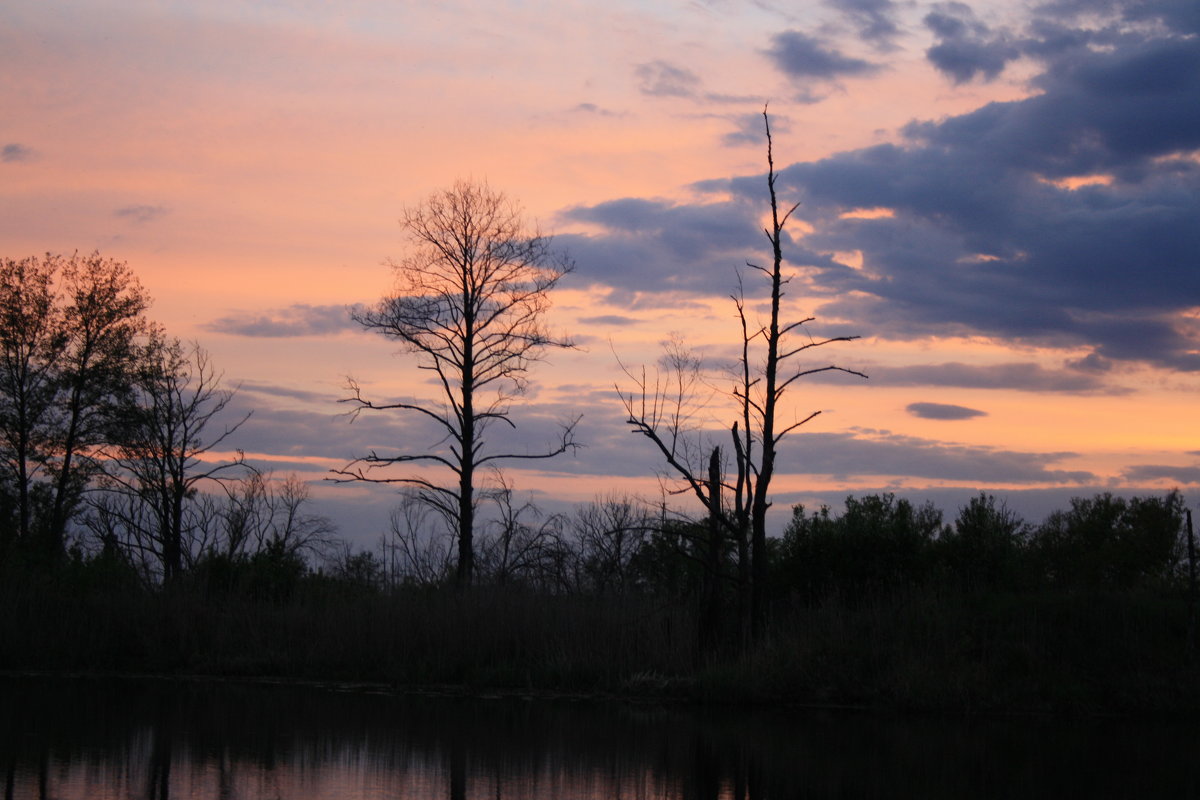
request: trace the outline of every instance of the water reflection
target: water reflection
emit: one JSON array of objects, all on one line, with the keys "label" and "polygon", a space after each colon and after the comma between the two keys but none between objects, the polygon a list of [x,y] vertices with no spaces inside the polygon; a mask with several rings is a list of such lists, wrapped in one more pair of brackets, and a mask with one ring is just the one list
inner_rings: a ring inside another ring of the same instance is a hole
[{"label": "water reflection", "polygon": [[776,800],[801,797],[1195,797],[1200,736],[1191,726],[1090,720],[1070,722],[1036,719],[953,721],[838,713],[758,712],[751,714],[609,704],[407,697],[284,686],[154,680],[51,679],[0,678],[0,740],[5,798],[408,798],[413,799],[592,798],[710,800]]}]

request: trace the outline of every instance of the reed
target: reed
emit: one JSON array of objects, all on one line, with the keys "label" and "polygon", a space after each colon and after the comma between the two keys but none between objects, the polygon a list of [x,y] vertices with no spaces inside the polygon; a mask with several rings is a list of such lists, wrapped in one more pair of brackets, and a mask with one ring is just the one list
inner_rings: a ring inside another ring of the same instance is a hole
[{"label": "reed", "polygon": [[7,571],[0,582],[0,670],[191,674],[378,682],[398,687],[450,687],[470,691],[619,693],[690,698],[706,702],[865,706],[903,710],[1181,713],[1200,711],[1200,674],[1187,648],[1187,598],[1164,590],[983,592],[920,589],[810,604],[782,601],[774,608],[767,636],[742,653],[731,646],[700,654],[693,603],[641,594],[547,594],[514,587],[485,586],[463,592],[441,587],[379,588],[308,575],[284,596],[265,596],[240,586],[220,589],[187,580],[152,590],[92,563],[53,573]]}]

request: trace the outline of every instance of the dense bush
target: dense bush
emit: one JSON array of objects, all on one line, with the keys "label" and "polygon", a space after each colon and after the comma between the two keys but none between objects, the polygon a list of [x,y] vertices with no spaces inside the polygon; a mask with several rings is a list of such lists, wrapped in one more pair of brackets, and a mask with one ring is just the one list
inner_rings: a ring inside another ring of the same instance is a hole
[{"label": "dense bush", "polygon": [[1025,573],[1025,551],[1031,531],[1027,523],[990,495],[980,494],[960,510],[953,527],[944,530],[936,545],[944,576],[948,582],[966,591],[1011,589],[1016,588],[1028,577]]},{"label": "dense bush", "polygon": [[1177,491],[1160,498],[1133,498],[1130,502],[1106,492],[1089,499],[1074,498],[1069,510],[1055,512],[1039,527],[1030,543],[1031,554],[1042,579],[1054,585],[1091,588],[1124,589],[1169,581],[1174,578],[1181,556],[1180,532],[1184,514],[1183,500]]},{"label": "dense bush", "polygon": [[890,494],[847,497],[845,513],[834,518],[827,507],[807,515],[803,506],[796,506],[790,523],[785,530],[776,566],[779,587],[797,592],[810,602],[834,595],[852,601],[857,598],[874,598],[901,588],[925,584],[933,574],[933,546],[942,530],[942,513],[927,503],[919,507]]},{"label": "dense bush", "polygon": [[852,604],[915,586],[972,592],[1029,591],[1045,588],[1104,590],[1126,590],[1150,586],[1169,586],[1178,580],[1182,553],[1183,500],[1175,490],[1162,497],[1135,497],[1127,501],[1109,493],[1071,500],[1071,509],[1052,513],[1041,525],[1031,526],[991,496],[980,494],[961,508],[953,526],[942,526],[941,513],[928,504],[917,507],[890,494],[847,497],[844,513],[835,517],[827,507],[811,514],[798,505],[785,532],[775,565],[776,581],[783,594],[792,594],[811,604],[835,597]]}]

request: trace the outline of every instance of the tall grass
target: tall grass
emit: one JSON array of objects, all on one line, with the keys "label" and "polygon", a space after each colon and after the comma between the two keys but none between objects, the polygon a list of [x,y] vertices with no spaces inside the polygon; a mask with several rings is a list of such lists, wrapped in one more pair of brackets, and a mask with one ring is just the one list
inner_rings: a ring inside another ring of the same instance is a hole
[{"label": "tall grass", "polygon": [[815,605],[783,602],[774,608],[767,637],[744,653],[731,648],[700,654],[693,603],[644,595],[549,595],[512,587],[380,589],[309,575],[284,597],[265,597],[235,589],[214,592],[199,580],[151,590],[93,563],[50,573],[8,571],[0,577],[0,669],[174,673],[379,682],[400,687],[433,686],[565,692],[652,692],[715,702],[777,702],[953,711],[1200,712],[1200,675],[1187,645],[1187,603],[1166,591],[1089,592],[1065,591],[965,593],[917,589],[847,602],[832,599]]},{"label": "tall grass", "polygon": [[832,600],[811,608],[799,605],[776,609],[768,639],[743,658],[717,665],[700,677],[710,696],[787,700],[806,703],[963,712],[1132,712],[1175,713],[1200,711],[1200,674],[1186,644],[1187,608],[1181,598],[1148,592],[1074,593],[1055,591],[967,596],[923,590],[867,602],[845,603]]},{"label": "tall grass", "polygon": [[0,669],[37,669],[196,673],[383,682],[402,685],[427,684],[566,690],[618,690],[630,677],[644,673],[676,675],[689,671],[695,659],[694,622],[686,605],[661,603],[649,597],[547,596],[512,588],[485,587],[465,592],[434,588],[400,588],[388,592],[313,579],[284,599],[263,599],[237,590],[214,595],[201,586],[184,583],[152,591],[121,582],[87,586],[64,575],[9,575],[0,584]]}]

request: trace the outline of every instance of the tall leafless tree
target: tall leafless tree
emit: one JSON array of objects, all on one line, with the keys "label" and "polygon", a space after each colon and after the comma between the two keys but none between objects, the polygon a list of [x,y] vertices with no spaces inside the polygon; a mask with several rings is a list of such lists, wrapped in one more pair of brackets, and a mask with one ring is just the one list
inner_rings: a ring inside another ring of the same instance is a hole
[{"label": "tall leafless tree", "polygon": [[[753,374],[749,361],[750,343],[761,339],[766,351],[759,377],[743,381],[739,396],[745,428],[740,438],[734,430],[738,454],[738,485],[743,487],[739,502],[748,503],[751,540],[751,601],[752,635],[758,639],[763,633],[766,616],[766,580],[767,576],[766,517],[770,506],[769,491],[774,472],[778,446],[783,438],[820,414],[818,410],[793,422],[781,424],[778,418],[779,403],[786,390],[800,378],[827,371],[842,371],[865,378],[864,373],[833,365],[791,369],[791,361],[813,349],[837,342],[854,341],[860,336],[820,338],[809,335],[797,343],[788,336],[799,332],[815,318],[808,317],[790,321],[781,320],[781,302],[790,279],[783,274],[784,227],[800,204],[796,203],[781,214],[777,193],[769,115],[765,107],[763,113],[768,165],[767,185],[771,211],[771,229],[764,230],[772,246],[772,263],[770,268],[747,262],[748,266],[764,275],[770,283],[770,309],[767,324],[756,329],[747,324],[745,303],[739,297],[736,302],[743,333],[744,377]],[[756,438],[758,446],[757,461],[753,451]]]},{"label": "tall leafless tree", "polygon": [[[793,367],[794,360],[816,348],[860,338],[853,336],[794,339],[813,318],[783,320],[780,310],[789,278],[784,271],[785,226],[800,204],[781,209],[778,198],[769,115],[764,107],[763,114],[767,147],[767,185],[772,224],[764,231],[771,245],[772,259],[770,267],[747,262],[747,266],[765,276],[770,288],[769,310],[763,323],[750,322],[745,296],[739,291],[733,298],[741,328],[741,357],[733,394],[740,412],[731,427],[737,476],[733,486],[715,476],[715,447],[699,447],[691,437],[690,422],[698,407],[699,365],[694,355],[676,345],[668,347],[664,367],[653,378],[626,371],[636,385],[621,394],[630,427],[653,442],[662,457],[710,515],[709,546],[715,550],[724,529],[733,535],[738,555],[739,621],[741,631],[758,639],[765,629],[767,568],[766,521],[778,449],[783,438],[820,414],[819,410],[789,423],[779,420],[780,402],[793,383],[807,376],[826,371],[840,371],[867,377],[858,371],[837,366]],[[723,513],[719,495],[732,489],[734,503],[731,511]]]},{"label": "tall leafless tree", "polygon": [[[421,205],[405,210],[401,221],[409,238],[410,253],[400,262],[389,262],[397,279],[395,292],[353,318],[367,329],[397,341],[417,357],[417,368],[432,373],[439,388],[438,400],[407,399],[381,402],[365,397],[359,382],[349,380],[351,419],[363,412],[397,410],[422,418],[439,430],[440,441],[424,451],[388,454],[372,451],[335,472],[341,479],[405,484],[416,488],[422,500],[437,510],[457,532],[458,558],[455,578],[461,587],[473,582],[476,485],[479,469],[503,460],[551,458],[575,447],[574,430],[577,420],[564,423],[558,439],[543,450],[525,452],[491,451],[486,448],[488,427],[498,422],[514,428],[511,401],[526,389],[528,369],[550,347],[571,347],[571,341],[554,336],[543,323],[550,292],[573,265],[551,247],[551,239],[527,228],[517,206],[485,184],[461,181],[449,189],[435,193]],[[453,478],[444,483],[422,474],[392,475],[386,468],[423,464],[444,468]]]}]

